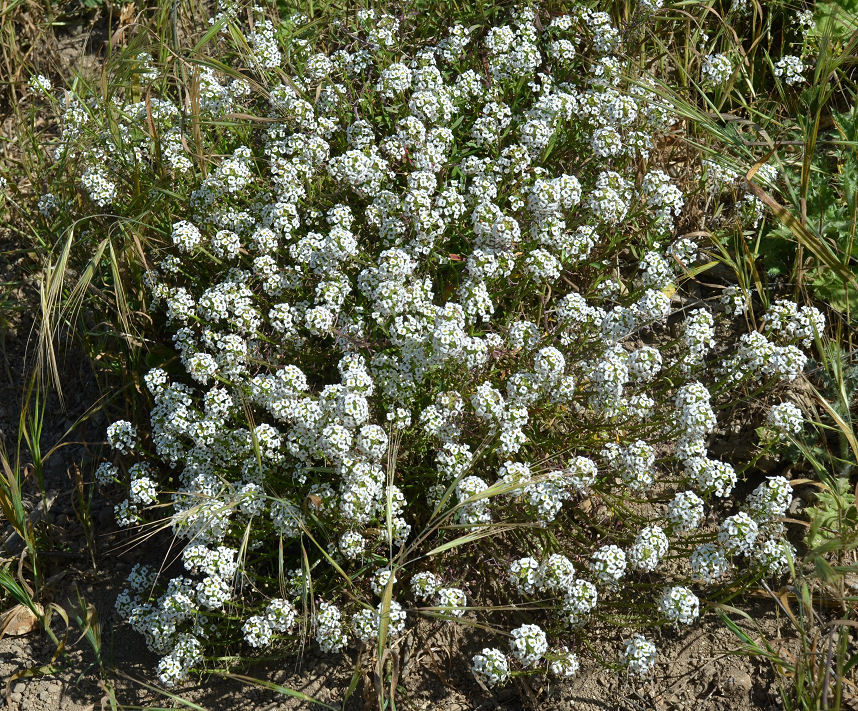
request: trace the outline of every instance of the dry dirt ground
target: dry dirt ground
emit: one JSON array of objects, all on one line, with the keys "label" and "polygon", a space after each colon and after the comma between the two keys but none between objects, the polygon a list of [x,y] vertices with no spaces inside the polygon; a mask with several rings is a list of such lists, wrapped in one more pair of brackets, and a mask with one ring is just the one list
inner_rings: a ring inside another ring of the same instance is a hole
[{"label": "dry dirt ground", "polygon": [[[664,711],[668,710],[731,711],[781,709],[778,685],[770,664],[731,653],[738,641],[710,612],[690,631],[679,636],[667,629],[655,639],[661,653],[654,673],[644,681],[628,679],[586,660],[571,683],[519,684],[489,694],[470,675],[467,660],[491,639],[472,639],[467,645],[426,623],[407,639],[402,654],[400,709],[442,711],[540,709],[544,711]],[[91,447],[101,440],[107,422],[100,412],[65,437],[75,443],[55,452],[46,463],[45,476],[51,504],[39,523],[54,548],[45,557],[49,599],[70,610],[78,592],[97,609],[104,662],[119,703],[140,708],[183,707],[138,682],[153,683],[156,658],[146,651],[141,638],[118,619],[112,605],[132,564],[143,559],[158,559],[164,552],[153,545],[122,551],[123,540],[113,526],[112,503],[96,495],[91,508],[98,533],[93,567],[82,528],[74,513],[72,472],[76,466],[91,472]],[[0,640],[0,679],[9,682],[5,698],[0,694],[0,703],[16,711],[80,711],[103,708],[105,692],[92,649],[72,624],[65,654],[54,660],[55,645],[40,632]],[[25,371],[33,364],[33,312],[37,305],[37,284],[26,256],[9,257],[10,252],[22,246],[7,240],[0,247],[0,289],[7,289],[5,296],[19,305],[19,315],[11,325],[0,322],[0,434],[7,447],[14,447]],[[254,670],[255,676],[295,689],[339,708],[351,678],[352,658],[319,654],[311,650],[301,659],[288,659]],[[54,395],[48,404],[42,446],[46,449],[61,441],[68,429],[100,396],[86,358],[69,343],[59,361],[66,400],[61,404]],[[309,707],[307,703],[232,680],[210,679],[174,691],[208,711],[243,709],[279,711]],[[94,61],[90,29],[79,24],[54,41],[62,72]],[[769,639],[777,639],[782,629],[772,606],[760,603],[753,611]],[[618,645],[613,638],[584,657],[612,660]],[[346,708],[364,708],[360,686]],[[0,117],[6,135],[10,135],[10,116]],[[53,629],[61,635],[65,625],[57,619]],[[39,497],[31,490],[27,492],[33,507]]]}]

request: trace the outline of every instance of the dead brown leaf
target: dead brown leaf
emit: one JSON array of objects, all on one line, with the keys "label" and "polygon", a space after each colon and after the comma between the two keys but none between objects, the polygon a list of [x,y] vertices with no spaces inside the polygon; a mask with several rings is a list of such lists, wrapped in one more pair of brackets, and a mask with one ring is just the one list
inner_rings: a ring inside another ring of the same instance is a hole
[{"label": "dead brown leaf", "polygon": [[30,633],[39,627],[39,617],[28,607],[20,603],[3,613],[0,617],[0,640],[5,636],[22,636]]}]

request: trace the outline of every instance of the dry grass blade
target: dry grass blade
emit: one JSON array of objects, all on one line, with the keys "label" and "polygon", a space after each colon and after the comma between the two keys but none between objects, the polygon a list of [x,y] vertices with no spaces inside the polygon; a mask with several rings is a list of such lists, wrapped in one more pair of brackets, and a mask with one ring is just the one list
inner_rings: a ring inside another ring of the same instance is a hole
[{"label": "dry grass blade", "polygon": [[132,676],[121,670],[115,669],[114,673],[156,694],[167,698],[185,708],[192,709],[192,711],[209,711],[208,709],[196,703],[177,695],[147,683]]},{"label": "dry grass blade", "polygon": [[[221,677],[233,679],[248,684],[261,687],[297,699],[306,703],[313,704],[332,711],[341,711],[338,708],[320,701],[304,693],[273,682],[249,676],[215,670],[214,673]],[[193,706],[191,708],[201,709],[203,707]]]}]

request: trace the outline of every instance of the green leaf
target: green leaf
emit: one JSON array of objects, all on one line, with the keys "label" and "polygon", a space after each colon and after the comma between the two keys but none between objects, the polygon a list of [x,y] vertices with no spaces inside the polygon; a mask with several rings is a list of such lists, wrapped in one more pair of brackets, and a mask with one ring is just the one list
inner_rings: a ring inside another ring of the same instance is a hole
[{"label": "green leaf", "polygon": [[819,554],[829,549],[832,542],[837,546],[839,535],[858,530],[858,511],[856,507],[855,496],[848,479],[842,477],[834,479],[831,485],[821,490],[817,495],[815,504],[805,510],[811,523],[806,538],[807,545]]}]

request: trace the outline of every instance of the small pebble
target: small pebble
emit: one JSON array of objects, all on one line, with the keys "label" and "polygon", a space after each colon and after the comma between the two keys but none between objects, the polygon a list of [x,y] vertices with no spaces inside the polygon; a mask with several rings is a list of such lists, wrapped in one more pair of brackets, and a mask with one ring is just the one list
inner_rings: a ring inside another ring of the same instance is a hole
[{"label": "small pebble", "polygon": [[748,673],[741,671],[737,671],[726,678],[725,686],[727,691],[737,694],[744,694],[750,692],[752,685],[752,679]]}]

